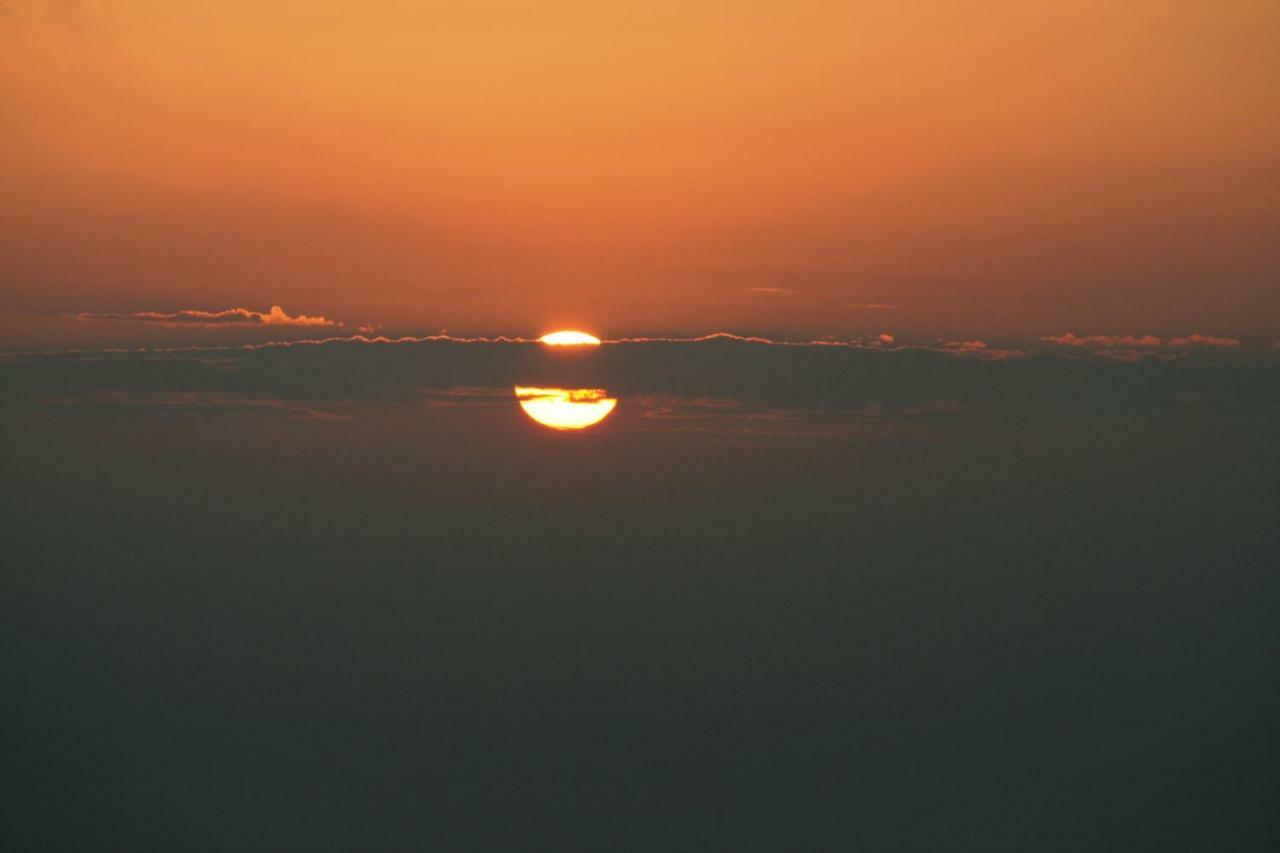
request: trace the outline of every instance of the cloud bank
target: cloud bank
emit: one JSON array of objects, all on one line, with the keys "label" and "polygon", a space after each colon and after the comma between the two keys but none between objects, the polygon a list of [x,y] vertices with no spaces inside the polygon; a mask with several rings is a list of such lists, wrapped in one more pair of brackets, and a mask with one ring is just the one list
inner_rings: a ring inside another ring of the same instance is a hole
[{"label": "cloud bank", "polygon": [[1129,362],[1073,352],[1008,354],[977,341],[957,341],[934,347],[889,346],[880,341],[788,343],[726,335],[687,340],[621,340],[571,353],[524,339],[461,339],[442,335],[425,338],[373,339],[360,336],[237,346],[148,350],[12,354],[0,359],[0,407],[34,405],[53,400],[92,400],[107,391],[137,395],[138,399],[234,400],[241,411],[249,400],[281,401],[314,410],[357,414],[362,404],[489,405],[504,400],[514,387],[603,388],[616,397],[650,402],[642,408],[661,413],[756,417],[763,413],[800,412],[819,417],[1006,412],[1095,412],[1212,409],[1280,411],[1280,366],[1272,360],[1139,359]]}]

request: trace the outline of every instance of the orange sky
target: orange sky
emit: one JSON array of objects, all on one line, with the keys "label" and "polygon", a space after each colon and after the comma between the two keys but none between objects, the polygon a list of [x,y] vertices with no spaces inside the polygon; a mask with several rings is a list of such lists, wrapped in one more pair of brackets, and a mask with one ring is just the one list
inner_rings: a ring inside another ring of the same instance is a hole
[{"label": "orange sky", "polygon": [[534,334],[567,324],[610,335],[731,330],[779,334],[1031,337],[1050,334],[1225,334],[1269,340],[1280,335],[1280,9],[1273,0],[1229,2],[786,2],[345,2],[9,2],[0,4],[0,345],[49,345],[146,335],[131,324],[65,318],[68,313],[246,309],[321,316],[389,331]]}]

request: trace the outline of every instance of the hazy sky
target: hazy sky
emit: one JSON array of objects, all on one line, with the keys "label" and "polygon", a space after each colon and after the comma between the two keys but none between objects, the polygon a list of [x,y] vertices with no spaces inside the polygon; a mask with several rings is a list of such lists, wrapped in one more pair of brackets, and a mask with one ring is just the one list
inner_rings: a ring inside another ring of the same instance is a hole
[{"label": "hazy sky", "polygon": [[272,308],[395,332],[536,333],[567,324],[612,334],[731,330],[796,335],[978,336],[1015,339],[1055,334],[1226,334],[1266,345],[1280,333],[1280,6],[1273,2],[792,2],[784,3],[410,2],[18,2],[0,3],[0,334],[14,346],[146,337],[145,324],[67,319],[66,314]]}]

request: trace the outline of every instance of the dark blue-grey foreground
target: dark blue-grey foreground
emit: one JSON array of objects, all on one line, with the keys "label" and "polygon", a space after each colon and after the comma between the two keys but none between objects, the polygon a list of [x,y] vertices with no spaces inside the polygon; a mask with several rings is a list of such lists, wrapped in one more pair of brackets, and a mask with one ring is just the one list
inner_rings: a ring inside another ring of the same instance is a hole
[{"label": "dark blue-grey foreground", "polygon": [[[839,411],[734,406],[739,394],[628,388],[612,418],[582,434],[538,428],[498,392],[470,388],[379,400],[183,387],[143,364],[147,386],[13,374],[3,418],[2,764],[5,850],[753,849],[1060,850],[1275,849],[1280,705],[1280,447],[1274,407],[1124,405],[1123,386],[1106,405],[962,406],[945,400]],[[360,369],[326,364],[306,381],[358,389]]]}]

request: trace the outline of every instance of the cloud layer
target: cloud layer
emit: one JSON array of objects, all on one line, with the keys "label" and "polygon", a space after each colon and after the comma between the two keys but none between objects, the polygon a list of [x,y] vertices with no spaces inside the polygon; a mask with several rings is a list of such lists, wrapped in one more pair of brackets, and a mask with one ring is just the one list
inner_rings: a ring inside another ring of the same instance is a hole
[{"label": "cloud layer", "polygon": [[196,395],[185,399],[252,400],[286,401],[310,408],[385,403],[468,405],[498,403],[516,386],[607,389],[611,396],[661,402],[645,407],[660,412],[715,411],[718,416],[757,416],[761,413],[800,412],[816,416],[945,414],[982,412],[1157,411],[1192,408],[1280,409],[1280,368],[1270,360],[1142,359],[1135,360],[1083,357],[1077,352],[1043,353],[995,350],[978,341],[958,341],[937,347],[890,346],[881,341],[786,343],[718,334],[701,339],[620,341],[572,353],[521,339],[404,338],[393,340],[356,337],[224,347],[11,355],[0,359],[0,407],[92,398],[107,391],[139,395]]}]

